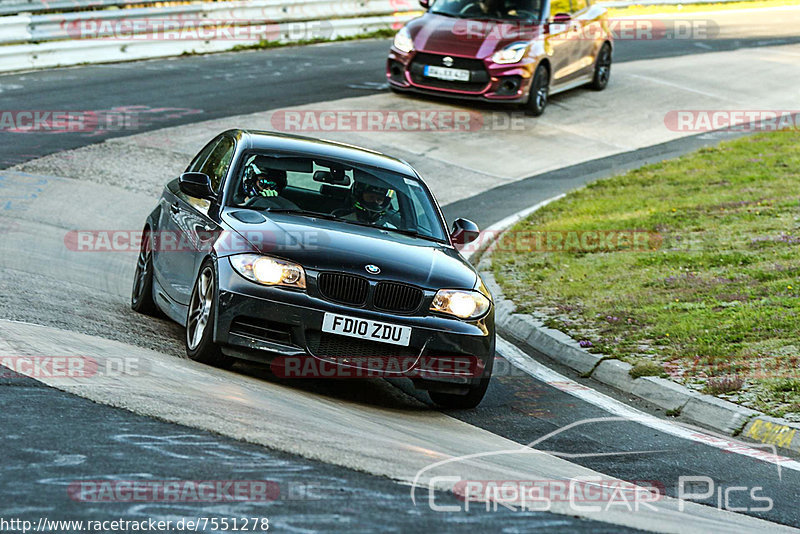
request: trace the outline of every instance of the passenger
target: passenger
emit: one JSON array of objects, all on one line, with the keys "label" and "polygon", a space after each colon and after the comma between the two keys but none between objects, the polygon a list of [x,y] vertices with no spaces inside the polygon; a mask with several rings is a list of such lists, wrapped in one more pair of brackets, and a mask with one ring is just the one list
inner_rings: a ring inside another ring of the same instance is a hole
[{"label": "passenger", "polygon": [[392,198],[391,190],[376,184],[369,184],[360,171],[354,171],[354,183],[348,198],[348,206],[332,213],[342,219],[371,224],[377,226],[396,228],[397,227],[388,222],[389,216],[395,215],[389,210]]}]

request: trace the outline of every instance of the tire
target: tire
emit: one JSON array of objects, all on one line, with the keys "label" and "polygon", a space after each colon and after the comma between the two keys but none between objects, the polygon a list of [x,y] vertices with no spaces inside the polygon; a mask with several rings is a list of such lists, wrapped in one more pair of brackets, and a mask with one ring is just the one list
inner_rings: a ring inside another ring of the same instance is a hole
[{"label": "tire", "polygon": [[493,351],[478,385],[472,386],[466,394],[455,394],[432,391],[428,392],[429,396],[433,402],[443,408],[450,409],[471,409],[477,407],[484,397],[490,382],[494,360],[494,353]]},{"label": "tire", "polygon": [[597,91],[604,90],[608,85],[610,78],[612,59],[612,50],[610,44],[606,41],[602,46],[596,60],[594,76],[591,84],[591,88]]},{"label": "tire", "polygon": [[524,107],[526,115],[537,117],[543,114],[548,103],[549,91],[550,73],[548,67],[543,64],[539,64],[535,71],[529,94],[528,100]]},{"label": "tire", "polygon": [[131,308],[136,312],[151,316],[155,316],[159,315],[159,310],[153,298],[153,281],[152,248],[151,243],[150,230],[146,229],[143,233],[142,241],[140,248],[131,296]]},{"label": "tire", "polygon": [[192,290],[186,324],[185,347],[188,358],[197,362],[218,367],[227,367],[232,363],[231,359],[222,354],[219,346],[213,342],[213,327],[216,303],[216,284],[215,271],[211,260],[207,260],[202,264]]}]

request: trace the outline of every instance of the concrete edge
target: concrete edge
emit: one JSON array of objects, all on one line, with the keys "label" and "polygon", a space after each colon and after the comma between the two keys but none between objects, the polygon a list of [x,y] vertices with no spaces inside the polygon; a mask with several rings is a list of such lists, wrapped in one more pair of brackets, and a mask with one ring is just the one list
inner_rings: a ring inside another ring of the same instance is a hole
[{"label": "concrete edge", "polygon": [[629,373],[632,365],[616,359],[588,352],[581,347],[578,342],[562,332],[545,327],[542,321],[530,315],[517,313],[515,304],[506,298],[490,269],[490,250],[481,259],[478,269],[494,300],[497,326],[498,330],[525,348],[537,351],[585,376],[646,401],[664,410],[669,415],[681,415],[692,422],[731,436],[742,435],[770,447],[800,453],[800,424],[767,416],[759,412],[710,395],[699,393],[667,379],[656,377],[632,378]]}]

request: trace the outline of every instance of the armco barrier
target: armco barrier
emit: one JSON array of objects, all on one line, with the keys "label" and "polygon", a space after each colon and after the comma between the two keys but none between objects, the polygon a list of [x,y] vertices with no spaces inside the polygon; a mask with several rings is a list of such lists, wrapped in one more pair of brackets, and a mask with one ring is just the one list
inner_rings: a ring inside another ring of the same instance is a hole
[{"label": "armco barrier", "polygon": [[[192,27],[268,27],[268,40],[289,43],[311,38],[334,39],[354,36],[382,29],[396,29],[419,13],[417,0],[346,0],[335,2],[328,0],[256,0],[248,1],[197,2],[191,4],[123,9],[113,9],[39,15],[26,14],[0,18],[0,72],[91,63],[111,62],[173,56],[188,53],[217,52],[258,43],[261,39],[257,31],[236,34],[237,41],[231,38],[206,40],[171,38],[147,33],[167,21],[179,21]],[[320,28],[320,32],[297,32],[298,23],[309,29]],[[114,5],[129,3],[116,1]]]},{"label": "armco barrier", "polygon": [[[290,3],[283,0],[257,0],[245,2],[221,2],[168,6],[156,8],[136,8],[120,10],[88,11],[72,13],[37,15],[31,16],[30,29],[32,40],[37,42],[72,39],[83,23],[111,31],[123,21],[135,21],[140,22],[173,20],[201,24],[216,25],[223,23],[239,26],[258,24],[360,17],[391,14],[397,12],[399,7],[411,6],[411,0],[400,2],[396,0],[346,0],[335,2],[328,0],[296,0]],[[147,24],[131,26],[132,33],[139,33],[147,29]]]},{"label": "armco barrier", "polygon": [[132,5],[163,4],[165,0],[45,0],[3,0],[0,4],[0,15],[10,15],[22,13],[63,12],[94,9],[102,9],[112,7],[123,7],[127,5]]},{"label": "armco barrier", "polygon": [[[7,46],[0,46],[0,72],[92,63],[114,62],[175,56],[185,53],[205,53],[225,51],[235,46],[256,44],[257,40],[233,41],[229,40],[193,41],[132,40],[128,41],[94,39],[92,40],[54,41],[35,45],[31,44]],[[353,36],[371,32],[380,29],[396,28],[411,19],[414,15],[384,16],[316,21],[316,23],[329,25],[331,39]],[[277,27],[281,34],[288,37],[279,40],[292,43],[290,23],[281,23]]]},{"label": "armco barrier", "polygon": [[8,17],[0,17],[0,45],[11,43],[26,42],[31,40],[30,26],[31,22],[31,15],[17,15]]}]

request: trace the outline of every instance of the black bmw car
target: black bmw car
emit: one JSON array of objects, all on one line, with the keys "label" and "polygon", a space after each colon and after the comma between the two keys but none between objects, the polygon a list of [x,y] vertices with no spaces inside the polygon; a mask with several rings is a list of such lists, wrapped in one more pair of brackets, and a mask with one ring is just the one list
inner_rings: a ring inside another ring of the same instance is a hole
[{"label": "black bmw car", "polygon": [[191,360],[224,367],[239,359],[273,363],[273,369],[316,370],[319,376],[378,376],[410,378],[417,388],[427,390],[433,401],[445,407],[474,408],[484,396],[491,374],[495,348],[494,310],[491,296],[475,270],[455,248],[478,237],[478,227],[466,219],[456,219],[449,234],[439,206],[418,173],[404,161],[348,145],[274,133],[234,130],[221,133],[198,153],[180,177],[168,183],[145,225],[132,294],[132,309],[149,314],[163,313],[186,328],[185,346]]}]

